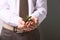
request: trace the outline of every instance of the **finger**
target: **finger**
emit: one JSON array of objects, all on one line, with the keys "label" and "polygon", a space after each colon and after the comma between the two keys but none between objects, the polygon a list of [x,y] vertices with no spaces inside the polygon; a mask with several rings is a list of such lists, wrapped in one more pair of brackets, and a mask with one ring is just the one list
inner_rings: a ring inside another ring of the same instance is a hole
[{"label": "finger", "polygon": [[35,24],[31,21],[29,21],[27,25],[27,28],[25,28],[22,30],[29,31],[30,31],[34,29],[35,28],[33,28]]},{"label": "finger", "polygon": [[30,22],[26,22],[26,25],[30,24],[28,23]]},{"label": "finger", "polygon": [[33,22],[30,23],[33,24]]},{"label": "finger", "polygon": [[25,28],[23,28],[20,30],[27,31],[27,29]]},{"label": "finger", "polygon": [[28,28],[24,31],[31,31],[33,29],[30,28]]},{"label": "finger", "polygon": [[28,22],[27,27],[30,27],[31,24],[29,23]]},{"label": "finger", "polygon": [[33,30],[38,27],[36,25],[38,24],[35,24],[35,22],[30,21],[30,24],[28,28],[30,28],[30,30]]},{"label": "finger", "polygon": [[27,25],[27,28],[32,28],[30,27],[34,25],[34,24],[31,20]]},{"label": "finger", "polygon": [[28,27],[25,28],[21,30],[27,31],[31,31],[32,29]]},{"label": "finger", "polygon": [[27,28],[30,28],[33,24],[32,20],[31,22],[30,20],[28,24],[27,23]]},{"label": "finger", "polygon": [[35,29],[37,26],[37,24],[33,24],[29,27],[32,29]]}]

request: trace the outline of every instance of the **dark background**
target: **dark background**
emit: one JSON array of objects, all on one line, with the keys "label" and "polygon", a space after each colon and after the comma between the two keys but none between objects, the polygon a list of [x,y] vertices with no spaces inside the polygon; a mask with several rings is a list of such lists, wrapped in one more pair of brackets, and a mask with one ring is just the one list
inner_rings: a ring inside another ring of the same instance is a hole
[{"label": "dark background", "polygon": [[41,24],[40,27],[41,36],[41,40],[60,40],[60,0],[47,0],[47,5],[48,9],[47,12],[48,10],[47,17]]}]

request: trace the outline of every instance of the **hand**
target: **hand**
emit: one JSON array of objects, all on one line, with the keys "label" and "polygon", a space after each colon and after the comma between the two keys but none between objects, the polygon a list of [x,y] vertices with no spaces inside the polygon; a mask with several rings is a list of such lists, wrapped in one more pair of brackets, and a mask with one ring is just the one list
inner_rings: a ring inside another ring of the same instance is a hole
[{"label": "hand", "polygon": [[21,17],[18,22],[19,23],[18,26],[19,29],[22,30],[25,28],[25,23],[23,19]]},{"label": "hand", "polygon": [[21,31],[22,30],[26,32],[36,29],[38,24],[38,20],[37,17],[31,17],[31,19],[25,23],[23,19],[21,19],[20,18],[18,27]]},{"label": "hand", "polygon": [[19,20],[18,29],[19,29],[26,32],[30,30],[27,30],[30,28],[27,28],[27,26],[24,20],[22,18],[20,19]]},{"label": "hand", "polygon": [[25,31],[30,31],[36,29],[38,24],[38,18],[36,17],[31,17],[31,19],[30,20],[26,22],[27,30]]}]

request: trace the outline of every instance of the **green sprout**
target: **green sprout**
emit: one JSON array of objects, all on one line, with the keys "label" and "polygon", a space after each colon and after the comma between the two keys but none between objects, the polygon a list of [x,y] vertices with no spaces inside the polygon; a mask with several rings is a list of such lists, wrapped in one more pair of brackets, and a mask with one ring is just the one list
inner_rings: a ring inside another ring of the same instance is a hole
[{"label": "green sprout", "polygon": [[25,21],[26,22],[32,17],[30,16],[26,16]]}]

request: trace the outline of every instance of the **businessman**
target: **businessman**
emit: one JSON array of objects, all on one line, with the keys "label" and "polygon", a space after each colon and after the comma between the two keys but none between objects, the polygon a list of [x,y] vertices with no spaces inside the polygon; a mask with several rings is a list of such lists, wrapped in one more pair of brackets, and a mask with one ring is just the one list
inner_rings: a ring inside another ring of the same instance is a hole
[{"label": "businessman", "polygon": [[[1,40],[40,40],[40,33],[38,29],[39,23],[40,25],[42,21],[46,18],[47,12],[47,0],[0,0],[0,20],[2,23],[3,29],[2,27],[1,36]],[[28,21],[24,22],[26,21],[24,20],[26,16],[31,16],[31,17]]]}]

